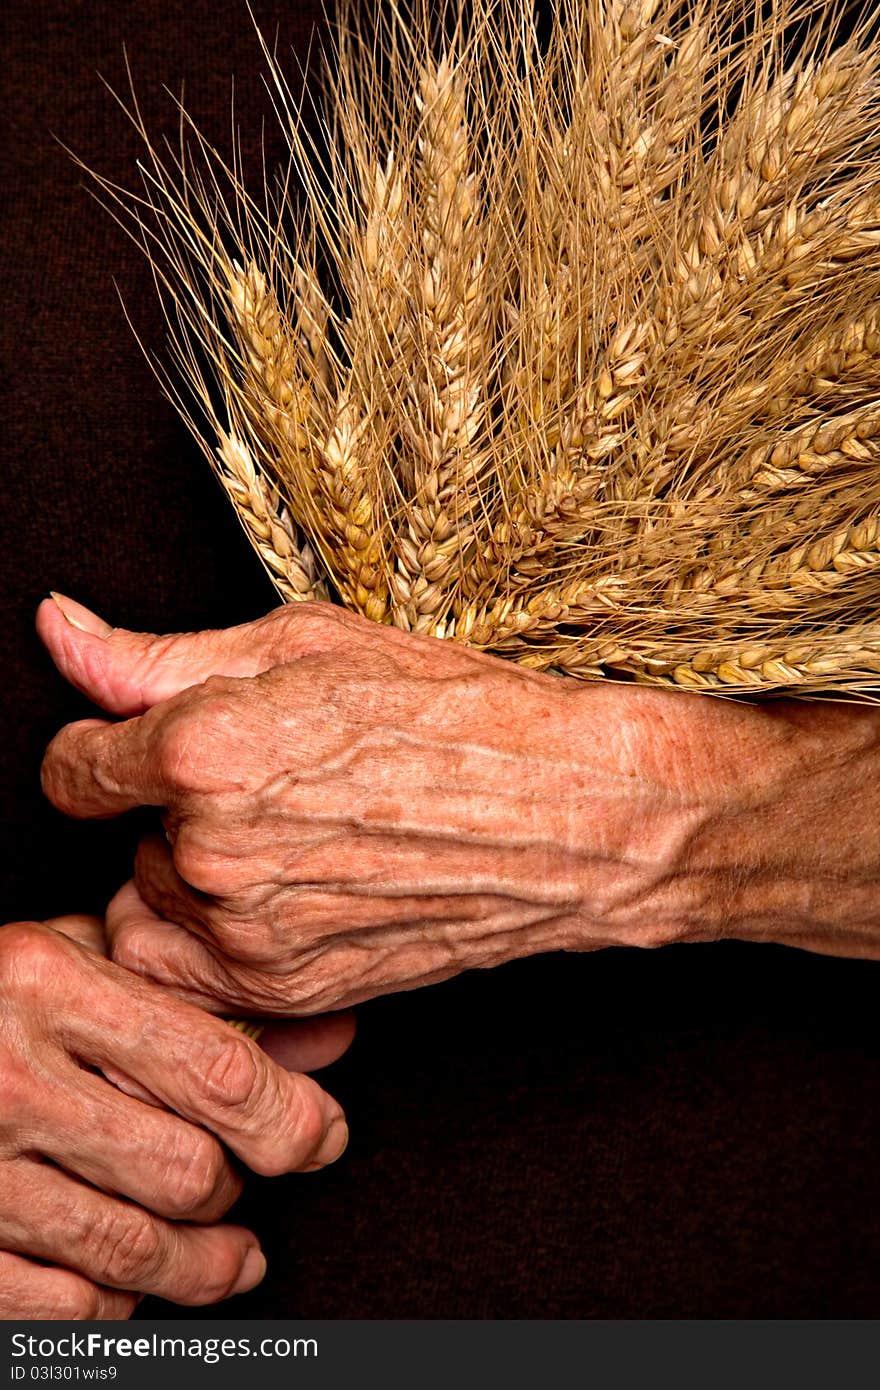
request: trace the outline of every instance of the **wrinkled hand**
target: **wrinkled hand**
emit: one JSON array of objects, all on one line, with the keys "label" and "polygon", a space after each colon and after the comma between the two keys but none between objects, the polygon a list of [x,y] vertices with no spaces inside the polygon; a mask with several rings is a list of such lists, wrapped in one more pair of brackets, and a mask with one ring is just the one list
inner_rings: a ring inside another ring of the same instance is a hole
[{"label": "wrinkled hand", "polygon": [[[20,922],[0,928],[0,1318],[115,1319],[128,1317],[141,1294],[151,1293],[186,1305],[202,1305],[248,1289],[260,1281],[266,1265],[254,1235],[238,1226],[216,1224],[239,1194],[242,1184],[222,1145],[263,1175],[310,1168],[332,1161],[344,1147],[346,1131],[340,1108],[310,1078],[287,1073],[251,1041],[224,1023],[102,958],[104,932],[96,919],[68,917],[50,923]],[[315,1021],[301,1041],[290,1031],[278,1047],[293,1064],[322,1065],[343,1052],[353,1032],[349,1021]]]},{"label": "wrinkled hand", "polygon": [[[87,721],[64,728],[47,751],[43,786],[56,806],[76,816],[107,816],[144,803],[164,808],[168,842],[151,838],[139,850],[134,883],[122,890],[107,914],[116,959],[211,1006],[309,1013],[543,950],[746,936],[853,954],[878,950],[874,904],[880,873],[877,711],[782,702],[758,707],[630,686],[582,683],[538,674],[461,647],[376,626],[329,605],[297,604],[230,631],[155,638],[114,629],[65,599],[68,618],[49,600],[38,612],[39,631],[64,675],[125,724]],[[856,886],[862,898],[843,900],[842,879]]]},{"label": "wrinkled hand", "polygon": [[581,851],[565,824],[573,775],[568,763],[570,732],[558,719],[570,686],[457,647],[379,627],[326,604],[291,605],[238,630],[157,639],[114,630],[65,599],[66,612],[92,632],[71,625],[51,600],[40,608],[38,629],[63,673],[107,710],[135,717],[120,725],[88,720],[62,730],[46,754],[43,786],[54,804],[76,816],[106,816],[143,803],[164,807],[168,841],[149,839],[138,852],[135,879],[107,910],[115,958],[214,1007],[248,1008],[263,1014],[310,1013],[564,943],[578,892]]}]

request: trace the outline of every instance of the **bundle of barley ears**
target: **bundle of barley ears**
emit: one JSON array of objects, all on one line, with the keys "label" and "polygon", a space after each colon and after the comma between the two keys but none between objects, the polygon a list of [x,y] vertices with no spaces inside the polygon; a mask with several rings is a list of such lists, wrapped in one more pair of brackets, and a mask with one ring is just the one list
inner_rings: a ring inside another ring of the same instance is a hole
[{"label": "bundle of barley ears", "polygon": [[363,17],[347,3],[339,14],[315,111],[295,99],[276,54],[265,47],[272,95],[290,150],[289,166],[249,190],[236,152],[225,161],[182,112],[180,143],[156,149],[131,103],[149,152],[137,197],[105,185],[148,252],[169,320],[175,365],[165,382],[225,486],[247,532],[284,599],[332,596],[375,621],[469,644],[539,669],[722,691],[859,694],[880,690],[880,683],[880,397],[880,58],[868,20],[843,23],[811,0],[552,0],[537,17],[529,0],[472,0],[468,3],[378,0]]}]

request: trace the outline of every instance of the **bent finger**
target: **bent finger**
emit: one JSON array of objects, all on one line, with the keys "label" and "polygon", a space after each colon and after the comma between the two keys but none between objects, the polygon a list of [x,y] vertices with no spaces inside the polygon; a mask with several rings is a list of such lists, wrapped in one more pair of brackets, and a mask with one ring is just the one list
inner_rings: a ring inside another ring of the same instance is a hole
[{"label": "bent finger", "polygon": [[[252,1016],[271,1002],[256,997],[256,990],[248,993],[240,977],[234,977],[221,959],[188,930],[162,918],[142,900],[134,882],[127,883],[114,898],[107,910],[107,931],[113,958],[127,969],[175,991],[179,997],[213,1013],[245,1012]],[[300,1019],[261,1017],[260,1048],[288,1071],[311,1072],[332,1064],[344,1054],[355,1036],[355,1015],[349,1010]],[[287,1014],[291,1005],[286,1002],[281,1006]]]},{"label": "bent finger", "polygon": [[101,1190],[132,1200],[157,1215],[176,1220],[215,1222],[226,1213],[240,1194],[242,1183],[216,1139],[203,1129],[186,1122],[166,1110],[130,1097],[106,1080],[97,1077],[70,1063],[59,1076],[58,1104],[42,1106],[40,1122],[34,1133],[34,1150]]},{"label": "bent finger", "polygon": [[0,1320],[74,1320],[93,1321],[128,1320],[139,1300],[138,1294],[103,1287],[68,1269],[43,1264],[16,1254],[0,1251]]},{"label": "bent finger", "polygon": [[265,1262],[253,1234],[237,1226],[206,1227],[166,1222],[135,1205],[107,1195],[46,1164],[23,1159],[5,1164],[0,1189],[0,1247],[68,1267],[99,1285],[163,1297],[191,1307],[207,1304],[256,1286],[265,1271]]},{"label": "bent finger", "polygon": [[252,1000],[242,998],[242,985],[221,958],[210,950],[205,940],[192,929],[167,920],[143,899],[134,880],[129,880],[107,905],[106,926],[110,956],[117,963],[138,976],[173,990],[177,996],[211,1013],[221,1014],[252,1008]]},{"label": "bent finger", "polygon": [[167,839],[159,835],[147,835],[142,838],[137,847],[134,868],[134,882],[141,900],[162,920],[175,923],[211,943],[217,941],[224,947],[224,955],[228,955],[218,911],[212,898],[186,881],[177,869],[172,848]]},{"label": "bent finger", "polygon": [[191,883],[184,877],[187,867],[185,860],[178,869],[179,841],[173,850],[165,836],[147,835],[140,842],[135,855],[134,878],[141,899],[163,921],[175,923],[204,940],[221,961],[228,961],[234,966],[240,964],[250,969],[262,967],[271,975],[278,962],[278,947],[268,935],[248,929],[242,918],[242,901],[227,892],[218,897]]},{"label": "bent finger", "polygon": [[[120,1014],[121,1001],[109,991],[95,991],[96,999],[88,1020],[74,1020],[70,1025],[77,1055],[94,1065],[116,1067],[183,1117],[209,1129],[250,1167],[265,1176],[332,1163],[344,1149],[348,1135],[341,1107],[309,1077],[289,1073],[272,1061],[253,1040],[216,1018],[124,970],[115,971],[112,982],[125,993],[126,1024],[112,1035],[111,1020]],[[177,927],[146,922],[147,932],[178,934],[192,946],[203,951],[201,944]],[[113,902],[107,916],[111,922],[118,911]],[[115,932],[113,949],[118,952],[120,936]]]},{"label": "bent finger", "polygon": [[355,1035],[356,1026],[354,1013],[348,1010],[308,1019],[272,1021],[265,1023],[259,1038],[259,1046],[275,1061],[289,1071],[311,1072],[332,1064],[347,1051]]},{"label": "bent finger", "polygon": [[175,792],[172,782],[165,774],[160,749],[161,712],[145,715],[116,724],[98,720],[77,721],[62,728],[49,745],[42,762],[41,777],[44,794],[58,810],[77,818],[101,818],[117,815],[140,806],[165,806]]}]

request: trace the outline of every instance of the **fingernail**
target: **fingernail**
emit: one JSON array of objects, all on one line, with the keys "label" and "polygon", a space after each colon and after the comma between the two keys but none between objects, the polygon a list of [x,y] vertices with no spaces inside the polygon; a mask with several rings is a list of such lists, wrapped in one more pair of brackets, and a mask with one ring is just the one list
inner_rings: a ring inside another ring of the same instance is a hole
[{"label": "fingernail", "polygon": [[267,1266],[265,1257],[259,1246],[252,1246],[248,1251],[236,1282],[230,1291],[231,1295],[247,1292],[261,1282],[265,1274]]},{"label": "fingernail", "polygon": [[330,1124],[319,1149],[315,1156],[315,1164],[322,1167],[331,1164],[340,1158],[348,1145],[349,1133],[347,1123],[341,1112]]},{"label": "fingernail", "polygon": [[109,636],[113,630],[111,625],[106,622],[86,607],[71,599],[54,591],[50,591],[50,596],[70,625],[83,632],[105,639]]}]

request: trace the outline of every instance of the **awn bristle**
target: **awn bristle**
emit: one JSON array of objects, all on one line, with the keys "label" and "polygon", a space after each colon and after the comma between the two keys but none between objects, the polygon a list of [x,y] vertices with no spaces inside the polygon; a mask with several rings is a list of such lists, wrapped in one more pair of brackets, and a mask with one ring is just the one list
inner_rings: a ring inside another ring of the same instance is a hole
[{"label": "awn bristle", "polygon": [[225,164],[182,112],[179,154],[157,151],[132,106],[149,154],[142,197],[101,186],[145,246],[168,315],[177,374],[165,382],[224,484],[256,549],[285,600],[329,592],[371,619],[468,643],[539,669],[724,692],[876,695],[880,686],[880,626],[867,620],[880,599],[880,53],[867,17],[839,39],[839,17],[814,0],[770,6],[717,0],[549,0],[542,30],[530,0],[421,0],[371,7],[368,18],[341,0],[316,134],[267,47],[270,90],[290,148],[290,164],[273,187],[246,190],[237,153]]}]

